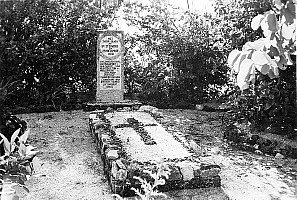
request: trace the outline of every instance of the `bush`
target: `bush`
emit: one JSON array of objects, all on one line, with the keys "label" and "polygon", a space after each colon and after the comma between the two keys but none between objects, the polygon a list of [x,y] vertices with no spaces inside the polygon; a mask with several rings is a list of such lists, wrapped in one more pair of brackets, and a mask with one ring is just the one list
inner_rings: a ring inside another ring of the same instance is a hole
[{"label": "bush", "polygon": [[[177,11],[165,3],[160,1],[154,1],[154,4],[146,6],[136,3],[128,4],[123,9],[126,14],[125,19],[130,23],[139,28],[139,33],[132,35],[127,35],[126,46],[129,46],[126,53],[125,60],[125,73],[126,86],[128,93],[141,93],[142,98],[158,106],[166,107],[181,104],[185,107],[209,100],[215,97],[219,92],[220,87],[228,81],[227,74],[228,69],[225,63],[226,59],[223,49],[220,48],[219,39],[215,30],[212,29],[212,17],[207,15],[201,15],[189,12]],[[216,89],[216,92],[209,92]]]},{"label": "bush", "polygon": [[19,80],[21,84],[15,91],[15,97],[9,97],[5,104],[12,107],[19,106],[23,106],[49,104],[56,104],[57,94],[66,90],[75,93],[82,90],[88,92],[95,90],[96,72],[96,52],[97,36],[98,30],[106,29],[109,24],[108,18],[113,15],[113,9],[100,9],[100,5],[84,0],[75,1],[27,0],[21,1],[18,0],[14,1],[0,1],[0,8],[0,28],[0,79],[10,77],[14,80]]},{"label": "bush", "polygon": [[237,111],[245,118],[256,125],[265,128],[277,125],[280,128],[276,131],[280,134],[291,134],[296,126],[296,39],[294,35],[295,27],[295,6],[291,0],[284,1],[275,1],[273,5],[273,10],[269,10],[254,17],[251,21],[251,29],[258,31],[260,26],[264,37],[251,42],[244,44],[241,51],[237,50],[233,50],[229,55],[228,59],[228,63],[235,75],[236,80],[236,84],[242,92],[239,94],[241,110]]}]

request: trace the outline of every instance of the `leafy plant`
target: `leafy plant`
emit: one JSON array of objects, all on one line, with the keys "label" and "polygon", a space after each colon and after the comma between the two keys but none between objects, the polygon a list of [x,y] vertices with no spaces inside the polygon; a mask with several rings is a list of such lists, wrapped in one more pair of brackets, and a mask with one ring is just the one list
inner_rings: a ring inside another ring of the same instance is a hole
[{"label": "leafy plant", "polygon": [[11,188],[15,185],[19,185],[23,187],[28,193],[29,191],[25,186],[25,182],[33,173],[35,171],[40,167],[40,162],[36,155],[39,152],[34,150],[35,148],[30,145],[26,144],[30,130],[28,129],[20,136],[21,127],[12,134],[10,141],[1,133],[0,134],[2,139],[0,143],[4,146],[5,153],[6,154],[0,157],[0,179],[2,182],[2,187],[8,188],[12,193],[15,189]]},{"label": "leafy plant", "polygon": [[40,164],[39,159],[35,156],[38,151],[34,151],[34,147],[26,144],[29,134],[29,130],[25,121],[20,120],[16,117],[9,114],[3,109],[3,104],[7,96],[13,93],[18,81],[12,81],[9,78],[8,81],[4,82],[3,79],[0,83],[0,145],[1,149],[0,162],[0,194],[1,198],[12,199],[16,197],[15,191],[13,187],[16,185],[23,187],[26,191],[30,191],[25,187],[25,182],[32,173],[39,168]]},{"label": "leafy plant", "polygon": [[240,88],[241,92],[240,98],[245,100],[245,110],[241,113],[248,119],[253,122],[263,123],[264,122],[277,122],[277,124],[289,124],[291,131],[294,127],[296,114],[294,107],[296,107],[295,100],[296,93],[295,89],[296,63],[294,60],[296,52],[296,20],[295,11],[296,7],[292,0],[286,0],[282,1],[274,0],[273,9],[265,12],[254,17],[251,22],[251,28],[256,31],[261,27],[264,37],[251,42],[244,44],[241,51],[235,49],[229,55],[228,60],[228,64],[236,77],[236,85]]},{"label": "leafy plant", "polygon": [[[149,175],[153,180],[153,182],[149,181],[144,178],[134,176],[133,178],[140,182],[141,186],[141,189],[131,188],[139,198],[141,200],[151,200],[155,198],[153,197],[167,197],[166,194],[159,192],[157,188],[160,186],[165,184],[165,179],[168,179],[169,173],[170,175],[170,170],[166,165],[162,164],[158,164],[157,166],[157,170],[154,172],[150,170],[144,170],[143,172]],[[124,199],[123,198],[117,194],[113,194],[113,196],[120,200]]]},{"label": "leafy plant", "polygon": [[[30,145],[26,145],[26,143],[28,136],[30,132],[30,129],[27,129],[20,137],[19,134],[21,130],[19,127],[13,134],[10,141],[1,133],[0,134],[0,135],[2,139],[0,143],[1,144],[3,143],[4,148],[5,152],[5,155],[1,156],[2,161],[5,161],[7,158],[16,156],[21,162],[19,163],[27,163],[26,161],[34,159],[36,154],[38,153],[38,151],[34,151],[35,147],[33,147]],[[33,161],[33,165],[36,164]]]},{"label": "leafy plant", "polygon": [[11,81],[11,78],[6,81],[1,80],[0,85],[0,143],[1,150],[0,161],[0,192],[1,198],[13,199],[15,196],[13,186],[18,185],[22,186],[27,192],[28,190],[23,183],[29,178],[26,176],[32,175],[33,171],[38,169],[39,165],[39,161],[37,157],[35,157],[37,151],[33,151],[34,147],[26,144],[29,134],[29,130],[25,121],[20,120],[16,117],[9,114],[4,109],[3,104],[7,96],[13,93],[17,85],[18,81]]},{"label": "leafy plant", "polygon": [[10,76],[17,77],[22,81],[22,90],[17,90],[15,98],[11,98],[6,104],[12,106],[15,104],[21,106],[35,105],[39,103],[36,97],[49,91],[53,91],[61,85],[65,85],[71,88],[74,94],[76,83],[80,83],[86,91],[91,91],[95,89],[96,73],[96,51],[97,31],[107,29],[114,12],[115,8],[109,8],[101,9],[98,1],[92,1],[80,0],[76,1],[40,0],[25,0],[23,1],[0,1],[0,20],[0,77],[6,77]]},{"label": "leafy plant", "polygon": [[261,28],[265,37],[252,42],[248,42],[242,47],[242,51],[237,50],[233,50],[228,57],[228,64],[237,75],[237,85],[243,90],[248,89],[250,83],[256,83],[256,72],[269,76],[271,79],[279,77],[279,69],[284,70],[286,69],[288,65],[294,65],[290,55],[296,53],[296,45],[295,29],[296,25],[295,20],[295,6],[291,0],[283,2],[279,1],[275,1],[275,10],[271,10],[257,16],[252,19],[251,26],[254,30]]},{"label": "leafy plant", "polygon": [[219,38],[213,29],[212,18],[196,13],[192,13],[175,9],[165,2],[154,0],[150,5],[146,5],[134,3],[127,3],[123,9],[125,14],[124,18],[131,24],[140,30],[134,34],[127,35],[126,44],[129,47],[126,53],[125,78],[128,91],[140,93],[142,99],[150,102],[159,107],[178,106],[188,107],[194,104],[214,98],[216,92],[210,92],[212,86],[216,91],[227,82],[227,67],[224,63],[225,59],[224,53],[222,49],[218,48]]}]

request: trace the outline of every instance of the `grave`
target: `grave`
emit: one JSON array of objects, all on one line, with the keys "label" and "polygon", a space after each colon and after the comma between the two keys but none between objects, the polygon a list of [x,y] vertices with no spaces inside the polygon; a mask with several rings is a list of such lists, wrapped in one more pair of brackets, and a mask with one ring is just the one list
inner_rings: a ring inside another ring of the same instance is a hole
[{"label": "grave", "polygon": [[[146,180],[150,183],[158,182],[156,189],[162,192],[175,190],[214,187],[220,187],[221,181],[219,174],[220,170],[219,166],[212,163],[208,163],[202,162],[196,154],[187,140],[183,135],[174,131],[165,129],[158,120],[162,119],[162,114],[156,108],[149,106],[141,106],[140,102],[136,101],[124,100],[124,93],[123,52],[124,52],[123,37],[123,31],[108,31],[99,32],[97,47],[97,80],[96,101],[87,103],[83,108],[87,111],[91,111],[89,118],[89,124],[91,133],[97,145],[97,149],[104,164],[104,171],[111,186],[112,192],[126,197],[136,195],[132,188],[141,189],[141,180],[136,178],[139,177]],[[155,174],[160,174],[154,179],[148,172]]]},{"label": "grave", "polygon": [[99,109],[104,109],[108,107],[116,108],[121,107],[127,107],[138,106],[142,104],[138,101],[124,100],[124,68],[123,63],[124,45],[123,41],[124,37],[123,31],[106,30],[99,32],[97,43],[97,79],[96,102],[89,102],[84,105],[84,110],[89,111]]},{"label": "grave", "polygon": [[132,196],[136,194],[130,188],[141,188],[141,183],[134,177],[140,177],[152,182],[154,181],[147,171],[156,172],[160,169],[166,168],[169,176],[161,176],[166,182],[157,187],[158,191],[165,192],[174,190],[216,187],[221,187],[221,180],[219,174],[220,170],[220,166],[202,161],[192,148],[189,142],[181,133],[170,130],[166,130],[161,124],[162,114],[158,109],[150,106],[141,106],[139,109],[125,108],[114,110],[111,109],[92,111],[89,117],[89,124],[92,136],[96,142],[99,153],[104,164],[104,170],[113,192],[122,196]]}]

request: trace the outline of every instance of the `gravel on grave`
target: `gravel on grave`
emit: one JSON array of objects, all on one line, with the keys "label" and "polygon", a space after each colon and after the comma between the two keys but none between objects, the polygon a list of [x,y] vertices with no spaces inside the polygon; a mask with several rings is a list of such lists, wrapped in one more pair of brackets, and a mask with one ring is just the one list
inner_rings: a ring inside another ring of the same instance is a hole
[{"label": "gravel on grave", "polygon": [[[30,191],[29,195],[20,189],[18,193],[22,199],[27,200],[71,200],[109,200],[113,199],[107,181],[104,176],[102,163],[97,153],[95,144],[88,130],[88,120],[89,112],[78,111],[24,114],[18,116],[28,122],[31,132],[29,143],[37,148],[40,152],[38,156],[41,160],[42,166],[37,172],[38,177],[33,177],[25,183]],[[276,160],[274,157],[235,150],[229,147],[222,139],[222,134],[218,113],[200,112],[192,110],[161,110],[164,115],[162,125],[168,128],[184,133],[185,137],[191,138],[197,142],[201,148],[202,159],[210,159],[221,166],[222,189],[212,193],[213,188],[192,191],[196,193],[195,200],[213,199],[220,200],[227,194],[231,199],[242,200],[269,200],[273,199],[286,200],[297,200],[297,160],[291,159]],[[174,195],[181,191],[173,191]]]},{"label": "gravel on grave", "polygon": [[157,143],[153,145],[145,145],[141,137],[134,129],[130,127],[122,128],[116,128],[115,132],[117,137],[123,142],[123,146],[127,154],[134,160],[141,162],[158,162],[166,158],[166,159],[185,158],[193,155],[187,151],[180,142],[174,139],[170,133],[165,130],[151,115],[145,112],[138,112],[123,112],[109,113],[104,116],[111,122],[111,126],[115,127],[115,126],[126,123],[127,118],[134,118],[140,122],[144,125],[149,125],[144,127],[144,128],[150,135],[154,140]]}]

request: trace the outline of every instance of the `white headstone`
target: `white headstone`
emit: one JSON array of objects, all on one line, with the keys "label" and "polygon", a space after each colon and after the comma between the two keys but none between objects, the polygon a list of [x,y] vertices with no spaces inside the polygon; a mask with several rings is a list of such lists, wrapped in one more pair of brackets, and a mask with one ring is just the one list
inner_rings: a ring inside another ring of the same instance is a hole
[{"label": "white headstone", "polygon": [[104,31],[100,31],[97,43],[97,81],[96,102],[118,102],[124,100],[124,77],[123,60],[124,46],[123,39],[124,35],[123,31],[113,31],[108,30]]}]

